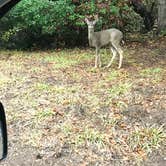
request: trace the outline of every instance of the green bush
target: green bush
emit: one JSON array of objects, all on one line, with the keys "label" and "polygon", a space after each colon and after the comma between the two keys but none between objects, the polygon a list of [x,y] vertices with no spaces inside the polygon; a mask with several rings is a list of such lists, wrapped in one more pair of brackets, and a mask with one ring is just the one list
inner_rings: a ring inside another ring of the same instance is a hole
[{"label": "green bush", "polygon": [[46,47],[55,47],[80,46],[86,45],[87,41],[87,27],[84,22],[85,16],[98,14],[100,19],[96,27],[96,29],[116,27],[122,30],[123,32],[128,31],[139,30],[138,26],[140,22],[137,15],[133,14],[133,10],[127,5],[127,1],[121,0],[114,0],[110,1],[106,0],[99,0],[97,3],[93,0],[39,0],[23,0],[15,6],[0,22],[0,45],[10,48],[17,48]]},{"label": "green bush", "polygon": [[[55,1],[43,0],[37,1],[39,0],[23,0],[12,10],[11,10],[9,14],[3,19],[2,18],[1,24],[4,25],[1,29],[1,39],[5,41],[6,42],[11,40],[12,36],[19,37],[16,35],[19,31],[20,32],[24,33],[24,34],[20,40],[24,40],[23,41],[31,36],[32,40],[30,46],[31,46],[43,36],[45,37],[51,35],[55,35],[59,36],[64,33],[64,31],[66,28],[68,21],[69,18],[70,20],[70,16],[74,16],[74,5],[72,5],[70,0],[64,0],[66,1],[61,0]],[[12,40],[14,43],[15,41]]]}]

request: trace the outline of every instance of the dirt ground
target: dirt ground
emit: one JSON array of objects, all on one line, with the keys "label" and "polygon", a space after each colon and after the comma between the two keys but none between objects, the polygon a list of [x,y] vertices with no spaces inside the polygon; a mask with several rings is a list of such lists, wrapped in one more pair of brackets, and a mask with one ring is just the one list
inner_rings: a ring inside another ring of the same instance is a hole
[{"label": "dirt ground", "polygon": [[118,65],[118,60],[108,69],[104,67],[108,63],[110,58],[108,50],[102,48],[101,55],[102,55],[103,67],[99,69],[94,69],[94,49],[75,49],[43,51],[18,51],[0,50],[0,100],[4,105],[6,110],[8,126],[9,150],[8,156],[6,160],[1,162],[1,166],[107,166],[133,166],[137,165],[150,166],[162,166],[166,165],[166,135],[165,131],[166,111],[166,38],[162,38],[157,40],[126,44],[124,47],[125,54],[122,69],[117,69]]}]

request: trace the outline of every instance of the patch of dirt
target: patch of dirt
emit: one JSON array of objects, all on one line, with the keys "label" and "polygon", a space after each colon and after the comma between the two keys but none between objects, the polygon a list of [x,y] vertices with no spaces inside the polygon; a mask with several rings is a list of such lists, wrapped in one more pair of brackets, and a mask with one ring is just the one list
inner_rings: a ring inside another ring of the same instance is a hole
[{"label": "patch of dirt", "polygon": [[[28,166],[32,165],[39,166],[95,166],[99,165],[106,166],[134,166],[138,165],[149,166],[162,166],[166,164],[165,156],[166,152],[165,142],[166,102],[165,76],[166,55],[164,51],[166,40],[164,37],[159,45],[159,41],[147,42],[146,46],[135,44],[127,45],[125,49],[126,55],[122,69],[117,70],[117,63],[116,61],[110,69],[103,68],[99,69],[93,69],[93,56],[94,52],[91,50],[67,50],[62,52],[21,52],[23,53],[9,51],[0,53],[0,72],[0,76],[6,76],[0,79],[0,99],[4,105],[6,110],[8,124],[9,152],[7,159],[0,164],[3,166],[9,166],[13,165],[24,166]],[[76,64],[67,66],[60,68],[55,68],[56,63],[56,56],[62,55],[66,57],[69,52],[73,62],[76,55],[78,61]],[[143,139],[140,133],[140,140],[130,140],[131,136],[137,130],[153,128],[155,129],[154,138],[156,138],[157,145],[152,140],[153,138],[151,133],[143,133]],[[103,64],[106,64],[108,57],[105,57]],[[161,128],[163,128],[162,132],[156,133]],[[84,57],[88,53],[89,59]],[[49,59],[49,62],[45,61]]]}]

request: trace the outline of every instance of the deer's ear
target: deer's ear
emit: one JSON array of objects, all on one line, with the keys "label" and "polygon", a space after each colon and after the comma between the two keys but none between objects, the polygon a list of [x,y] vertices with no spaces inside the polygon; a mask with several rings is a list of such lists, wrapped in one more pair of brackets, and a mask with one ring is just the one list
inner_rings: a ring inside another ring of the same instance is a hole
[{"label": "deer's ear", "polygon": [[96,22],[99,21],[99,17],[98,14],[94,16]]},{"label": "deer's ear", "polygon": [[93,23],[94,26],[98,21],[99,20],[94,20]]},{"label": "deer's ear", "polygon": [[85,17],[85,21],[88,25],[89,21],[87,18],[86,19]]}]

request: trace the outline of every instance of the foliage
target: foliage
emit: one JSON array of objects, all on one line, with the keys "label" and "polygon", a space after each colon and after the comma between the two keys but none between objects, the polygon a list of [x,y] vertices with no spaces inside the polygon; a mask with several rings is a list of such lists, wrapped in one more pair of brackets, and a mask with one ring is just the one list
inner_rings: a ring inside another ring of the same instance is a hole
[{"label": "foliage", "polygon": [[166,29],[164,30],[161,31],[161,36],[166,36]]},{"label": "foliage", "polygon": [[8,23],[9,21],[11,27],[18,27],[21,29],[25,29],[30,28],[35,34],[35,32],[40,30],[42,34],[49,33],[53,33],[64,26],[65,26],[67,17],[66,16],[71,14],[75,14],[73,12],[73,7],[75,6],[70,5],[70,1],[56,1],[40,0],[42,1],[34,0],[24,0],[18,4],[16,8],[15,8],[9,13],[8,18]]},{"label": "foliage", "polygon": [[97,25],[97,29],[103,29],[112,27],[116,27],[120,29],[124,32],[129,31],[139,31],[141,23],[139,16],[135,14],[131,7],[127,6],[127,0],[114,0],[110,1],[104,0],[95,1],[89,0],[84,1],[72,0],[40,0],[42,1],[34,0],[22,0],[18,5],[11,10],[0,22],[1,27],[0,28],[1,32],[0,36],[1,40],[1,44],[10,48],[16,47],[20,48],[41,47],[55,47],[83,45],[87,44],[87,27],[84,22],[84,18],[88,15],[93,15],[98,14],[100,19],[99,23]]}]

